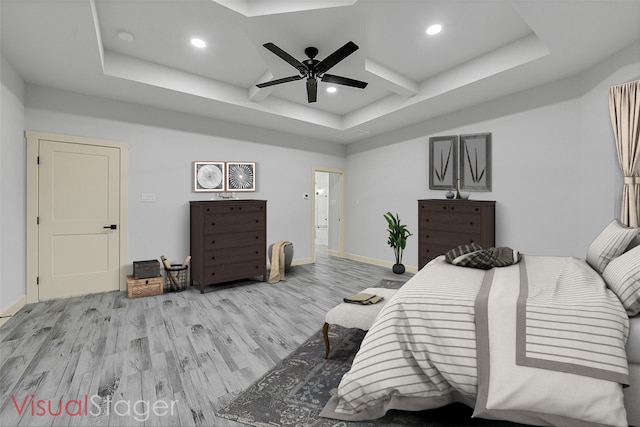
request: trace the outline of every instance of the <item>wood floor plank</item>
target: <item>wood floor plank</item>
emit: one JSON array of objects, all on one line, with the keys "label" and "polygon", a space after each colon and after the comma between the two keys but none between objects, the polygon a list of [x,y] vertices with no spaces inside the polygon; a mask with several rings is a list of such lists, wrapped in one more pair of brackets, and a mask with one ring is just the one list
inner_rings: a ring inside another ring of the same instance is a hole
[{"label": "wood floor plank", "polygon": [[[195,286],[181,292],[128,300],[125,292],[117,291],[27,305],[0,328],[0,425],[33,426],[42,425],[97,426],[164,425],[241,427],[239,423],[215,417],[216,412],[256,381],[322,327],[325,313],[345,296],[376,285],[383,279],[407,280],[411,275],[397,276],[389,269],[337,258],[331,258],[320,252],[316,264],[294,266],[284,281],[272,284],[251,279],[218,286],[209,286],[202,295]],[[32,393],[36,399],[52,399],[55,403],[87,398],[94,402],[89,416],[33,416],[28,408],[19,414],[11,400],[11,395],[20,403]],[[173,413],[141,415],[132,411],[137,401],[160,402],[174,403]],[[116,401],[121,414],[129,404],[131,412],[118,416],[113,407]]]}]

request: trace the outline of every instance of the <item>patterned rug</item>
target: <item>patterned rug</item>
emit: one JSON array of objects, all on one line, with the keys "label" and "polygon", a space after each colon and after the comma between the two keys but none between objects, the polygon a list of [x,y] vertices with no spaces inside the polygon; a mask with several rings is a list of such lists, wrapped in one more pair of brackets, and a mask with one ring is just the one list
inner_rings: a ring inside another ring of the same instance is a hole
[{"label": "patterned rug", "polygon": [[[324,359],[325,346],[321,331],[317,332],[299,348],[227,406],[218,412],[218,416],[252,426],[265,427],[289,426],[294,427],[342,427],[405,426],[428,427],[495,426],[514,426],[517,424],[469,418],[473,410],[465,406],[456,404],[434,410],[418,412],[391,411],[384,417],[375,421],[347,422],[319,417],[320,412],[330,397],[332,390],[337,387],[342,377],[349,368],[366,332],[355,329],[347,329],[332,325],[329,332],[331,351],[329,359]],[[403,282],[386,281],[385,287],[399,287]]]}]

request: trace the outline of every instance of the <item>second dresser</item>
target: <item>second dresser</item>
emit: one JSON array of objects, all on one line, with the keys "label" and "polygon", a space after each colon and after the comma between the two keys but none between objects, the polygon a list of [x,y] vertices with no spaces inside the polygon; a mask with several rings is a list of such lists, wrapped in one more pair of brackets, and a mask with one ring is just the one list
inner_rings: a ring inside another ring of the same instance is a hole
[{"label": "second dresser", "polygon": [[449,250],[463,244],[475,243],[485,248],[495,246],[495,201],[475,201],[455,199],[451,200],[437,199],[418,200],[419,209],[418,216],[418,237],[419,251],[418,260],[420,269],[434,258],[445,253]]}]

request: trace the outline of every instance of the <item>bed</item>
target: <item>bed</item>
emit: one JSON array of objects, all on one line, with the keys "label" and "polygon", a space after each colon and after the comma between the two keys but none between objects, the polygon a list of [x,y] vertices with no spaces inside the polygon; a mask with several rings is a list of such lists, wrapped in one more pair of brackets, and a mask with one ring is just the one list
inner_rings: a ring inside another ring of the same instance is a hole
[{"label": "bed", "polygon": [[[506,420],[535,425],[570,426],[607,425],[619,426],[640,425],[640,286],[640,246],[632,246],[639,232],[613,220],[589,247],[586,259],[571,257],[516,255],[512,264],[493,268],[472,268],[460,266],[465,257],[438,257],[425,266],[389,300],[366,335],[350,369],[321,413],[325,417],[353,421],[381,418],[390,409],[417,411],[439,407],[459,401],[475,409],[473,417]],[[480,251],[465,252],[477,255]]]}]

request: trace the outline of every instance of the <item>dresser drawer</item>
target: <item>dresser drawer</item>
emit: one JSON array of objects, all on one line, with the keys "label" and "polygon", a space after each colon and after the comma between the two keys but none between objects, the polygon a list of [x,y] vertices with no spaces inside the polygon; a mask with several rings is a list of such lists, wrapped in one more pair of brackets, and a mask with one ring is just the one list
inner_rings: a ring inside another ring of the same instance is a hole
[{"label": "dresser drawer", "polygon": [[461,201],[434,201],[436,202],[420,203],[420,210],[428,215],[439,212],[458,213],[476,213],[480,214],[483,206],[477,202]]},{"label": "dresser drawer", "polygon": [[260,212],[265,212],[265,208],[264,204],[260,203],[245,203],[239,204],[234,204],[230,203],[220,204],[209,206],[204,207],[203,210],[205,215],[210,214],[233,213]]},{"label": "dresser drawer", "polygon": [[245,260],[234,263],[229,263],[213,266],[205,267],[203,281],[208,284],[212,284],[241,279],[257,276],[265,274],[266,266],[266,259],[260,260]]},{"label": "dresser drawer", "polygon": [[250,212],[233,215],[206,215],[204,219],[204,232],[207,233],[234,232],[240,232],[252,230],[261,230],[265,229],[265,215],[260,212]]},{"label": "dresser drawer", "polygon": [[474,243],[481,244],[482,238],[480,231],[466,233],[459,230],[428,230],[422,229],[419,240],[421,244],[430,245],[446,245],[450,249],[460,245]]},{"label": "dresser drawer", "polygon": [[213,233],[205,235],[203,239],[203,248],[205,251],[215,249],[219,249],[252,246],[259,246],[266,247],[266,235],[264,234],[264,230],[255,230],[251,231],[247,231],[234,233],[223,233],[213,234]]},{"label": "dresser drawer", "polygon": [[445,211],[440,211],[438,210],[426,212],[426,214],[421,220],[419,228],[440,230],[444,229],[449,230],[453,230],[465,232],[479,232],[482,224],[482,217],[480,212],[456,211],[457,212]]},{"label": "dresser drawer", "polygon": [[430,245],[422,244],[419,247],[419,259],[425,260],[423,265],[420,266],[420,268],[429,261],[434,258],[440,255],[443,255],[454,247],[447,245],[442,245],[434,244]]},{"label": "dresser drawer", "polygon": [[228,263],[238,262],[240,260],[255,259],[260,260],[258,259],[266,260],[266,252],[263,245],[255,245],[253,246],[235,247],[222,249],[218,249],[205,251],[204,260],[205,267],[213,266]]}]

